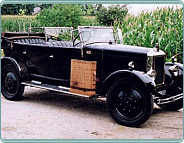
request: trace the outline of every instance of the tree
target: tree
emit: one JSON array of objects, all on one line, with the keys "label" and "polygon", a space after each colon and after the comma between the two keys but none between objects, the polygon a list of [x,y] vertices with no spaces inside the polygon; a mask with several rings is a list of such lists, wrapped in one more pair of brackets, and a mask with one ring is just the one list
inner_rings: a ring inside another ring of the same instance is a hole
[{"label": "tree", "polygon": [[53,6],[53,4],[40,4],[36,6],[41,8],[41,10],[42,10],[46,8],[47,9]]},{"label": "tree", "polygon": [[23,4],[23,8],[25,8],[25,14],[28,15],[32,15],[33,12],[36,5],[34,4]]},{"label": "tree", "polygon": [[107,26],[114,25],[115,20],[117,22],[122,22],[128,11],[127,5],[112,5],[107,8],[102,6],[99,10],[96,15],[97,17],[97,19],[99,22],[100,23]]},{"label": "tree", "polygon": [[82,4],[81,8],[84,14],[82,15],[87,16],[95,16],[97,11],[101,8],[102,4]]},{"label": "tree", "polygon": [[96,8],[98,12],[102,6],[102,4],[96,4]]},{"label": "tree", "polygon": [[76,4],[56,4],[52,7],[48,9],[44,9],[37,15],[36,19],[40,22],[42,26],[50,27],[54,26],[56,27],[60,27],[69,26],[67,27],[73,26],[75,28],[83,22],[82,11],[80,5]]},{"label": "tree", "polygon": [[25,10],[24,11],[26,15],[31,15],[35,6],[35,4],[6,4],[2,6],[1,9],[1,14],[6,15],[18,15],[20,12],[21,11]]},{"label": "tree", "polygon": [[4,4],[3,6],[2,4],[1,10],[1,14],[4,15],[18,15],[19,14],[19,10],[22,8],[22,4]]},{"label": "tree", "polygon": [[2,5],[1,10],[1,14],[4,15],[17,15],[23,11],[26,12],[23,14],[28,15],[32,15],[34,11],[35,6],[36,7],[40,7],[42,9],[51,7],[53,4],[38,4],[40,5],[36,4],[4,4],[6,5]]}]

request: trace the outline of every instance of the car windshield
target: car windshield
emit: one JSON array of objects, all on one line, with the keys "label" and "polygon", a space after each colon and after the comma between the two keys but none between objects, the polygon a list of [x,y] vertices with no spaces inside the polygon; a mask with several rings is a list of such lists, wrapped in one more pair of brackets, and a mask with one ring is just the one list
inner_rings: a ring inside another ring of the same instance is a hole
[{"label": "car windshield", "polygon": [[71,31],[74,29],[71,27],[45,27],[45,33],[52,36],[57,37],[64,41],[71,41],[72,37],[71,36]]},{"label": "car windshield", "polygon": [[81,41],[83,41],[85,43],[99,43],[97,42],[102,43],[112,42],[116,41],[114,39],[114,31],[112,27],[78,27],[79,33],[80,33],[80,37]]},{"label": "car windshield", "polygon": [[31,27],[33,28],[29,28],[29,32],[37,32],[35,33],[40,32],[44,32],[45,34],[46,36],[47,34],[46,39],[48,35],[49,36],[50,36],[61,39],[63,41],[71,41],[72,39],[72,35],[71,35],[73,28],[74,27]]}]

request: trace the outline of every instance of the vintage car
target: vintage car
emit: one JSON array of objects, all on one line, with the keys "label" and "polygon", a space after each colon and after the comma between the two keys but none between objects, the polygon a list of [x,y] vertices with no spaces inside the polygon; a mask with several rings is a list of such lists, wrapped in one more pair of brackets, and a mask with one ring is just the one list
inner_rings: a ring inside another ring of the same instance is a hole
[{"label": "vintage car", "polygon": [[[46,31],[36,32],[8,32],[2,33],[1,40],[1,47],[4,51],[5,56],[1,58],[1,91],[3,96],[9,100],[21,100],[25,86],[35,87],[72,95],[83,96],[95,99],[100,98],[107,98],[107,106],[111,116],[118,123],[125,126],[136,127],[141,125],[148,120],[152,113],[154,103],[166,110],[178,110],[183,108],[183,64],[177,63],[175,59],[177,55],[172,57],[172,62],[165,62],[166,54],[160,49],[158,44],[153,48],[148,48],[135,46],[123,45],[123,41],[120,28],[116,30],[112,27],[86,26],[80,26],[75,30],[71,27],[62,27],[58,30],[61,36],[55,35],[50,35],[48,27],[42,28]],[[66,30],[70,30],[69,35],[66,36]]]}]

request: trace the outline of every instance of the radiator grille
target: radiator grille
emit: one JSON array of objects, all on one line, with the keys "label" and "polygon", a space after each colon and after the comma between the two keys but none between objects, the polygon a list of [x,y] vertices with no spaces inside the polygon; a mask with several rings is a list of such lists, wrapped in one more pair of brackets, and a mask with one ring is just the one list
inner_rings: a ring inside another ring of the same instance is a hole
[{"label": "radiator grille", "polygon": [[159,56],[161,57],[154,57],[154,66],[157,74],[155,82],[157,83],[155,84],[162,84],[164,82],[165,74],[164,66],[165,64],[165,60],[164,56]]}]

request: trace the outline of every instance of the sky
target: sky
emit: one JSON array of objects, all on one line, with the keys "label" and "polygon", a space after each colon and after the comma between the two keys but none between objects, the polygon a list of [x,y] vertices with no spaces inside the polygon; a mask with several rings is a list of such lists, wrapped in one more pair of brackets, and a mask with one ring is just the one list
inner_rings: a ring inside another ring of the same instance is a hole
[{"label": "sky", "polygon": [[137,15],[142,11],[148,11],[149,12],[154,10],[158,8],[156,7],[160,8],[167,7],[174,7],[174,8],[178,7],[179,8],[183,6],[179,4],[176,5],[175,3],[175,5],[171,4],[130,4],[129,7],[129,13],[136,15]]},{"label": "sky", "polygon": [[[179,8],[183,6],[179,4],[175,5],[177,4],[129,4],[128,7],[129,11],[128,13],[132,14],[137,15],[143,11],[147,11],[149,12],[154,10],[158,8],[157,7],[161,8],[166,7],[174,7],[174,8],[178,7]],[[110,5],[108,4],[102,4],[107,7]]]}]

